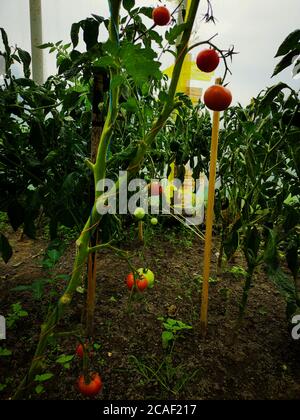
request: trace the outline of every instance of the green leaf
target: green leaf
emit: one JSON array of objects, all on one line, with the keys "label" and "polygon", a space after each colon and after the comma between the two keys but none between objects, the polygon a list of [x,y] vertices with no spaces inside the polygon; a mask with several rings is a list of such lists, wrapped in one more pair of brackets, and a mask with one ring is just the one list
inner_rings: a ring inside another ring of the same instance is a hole
[{"label": "green leaf", "polygon": [[55,263],[60,259],[61,255],[61,253],[56,249],[52,249],[47,251],[47,255],[51,261]]},{"label": "green leaf", "polygon": [[44,388],[43,386],[39,384],[40,385],[38,385],[35,387],[35,391],[38,395],[44,392]]},{"label": "green leaf", "polygon": [[139,14],[143,14],[144,15],[150,19],[152,19],[153,8],[151,7],[141,7],[139,10]]},{"label": "green leaf", "polygon": [[83,30],[83,38],[86,45],[86,49],[89,50],[94,46],[96,45],[98,41],[99,29],[99,22],[91,18],[88,18],[80,23]]},{"label": "green leaf", "polygon": [[290,276],[287,276],[281,269],[273,271],[275,270],[270,269],[269,271],[268,269],[268,274],[269,278],[273,281],[280,293],[285,299],[286,301],[290,302],[294,302],[295,300],[295,287],[293,282]]},{"label": "green leaf", "polygon": [[224,241],[223,248],[224,246],[224,251],[227,258],[228,259],[229,259],[233,256],[237,249],[239,244],[239,234],[237,230],[233,230],[227,235]]},{"label": "green leaf", "polygon": [[137,101],[132,97],[131,97],[124,103],[122,103],[122,107],[128,111],[129,112],[137,113],[138,111]]},{"label": "green leaf", "polygon": [[271,104],[278,95],[283,89],[288,88],[288,87],[289,86],[282,82],[279,82],[279,83],[275,85],[268,89],[265,95],[262,99],[259,105],[260,109],[262,109]]},{"label": "green leaf", "polygon": [[135,0],[123,0],[123,5],[124,9],[125,9],[129,12],[135,5]]},{"label": "green leaf", "polygon": [[5,348],[0,347],[0,357],[7,357],[12,355],[12,351],[9,350]]},{"label": "green leaf", "polygon": [[23,64],[23,68],[24,76],[27,78],[31,77],[30,76],[30,68],[31,58],[30,54],[26,51],[20,48],[17,49],[20,58]]},{"label": "green leaf", "polygon": [[277,64],[271,77],[275,76],[293,63],[294,58],[298,57],[300,52],[300,48],[299,48],[291,51],[283,57],[279,63]]},{"label": "green leaf", "polygon": [[124,85],[125,80],[123,76],[121,75],[115,75],[117,76],[113,76],[113,78],[111,80],[111,88],[114,89],[120,87],[123,83]]},{"label": "green leaf", "polygon": [[74,50],[75,49],[79,42],[79,31],[81,26],[81,22],[76,22],[78,23],[73,23],[71,27],[71,34],[70,32],[71,39],[73,46]]},{"label": "green leaf", "polygon": [[140,87],[151,78],[158,80],[162,79],[162,74],[160,70],[160,63],[154,60],[157,55],[152,49],[148,48],[144,48],[140,45],[134,45],[129,43],[122,46],[120,53],[120,57],[123,65],[127,72],[132,78],[136,85]]},{"label": "green leaf", "polygon": [[184,22],[183,24],[177,25],[166,32],[165,36],[170,45],[175,44],[179,36],[184,32],[186,25]]},{"label": "green leaf", "polygon": [[253,227],[249,226],[247,230],[244,240],[244,246],[243,246],[245,257],[247,261],[248,267],[252,267],[256,265],[257,261],[257,258],[260,245],[261,239],[258,229],[254,226]]},{"label": "green leaf", "polygon": [[9,261],[13,253],[12,248],[9,243],[6,237],[1,233],[0,234],[0,255],[6,264]]},{"label": "green leaf", "polygon": [[56,362],[60,364],[65,364],[73,360],[74,356],[75,355],[62,355],[56,359]]},{"label": "green leaf", "polygon": [[172,332],[168,331],[163,331],[162,334],[162,345],[165,350],[169,345],[172,340],[174,340],[174,334]]},{"label": "green leaf", "polygon": [[34,381],[39,382],[43,382],[47,381],[53,377],[55,375],[51,373],[43,373],[45,374],[37,375],[35,376]]},{"label": "green leaf", "polygon": [[280,46],[275,56],[276,57],[282,56],[285,55],[295,47],[299,43],[300,39],[300,30],[298,29],[289,34],[287,37]]},{"label": "green leaf", "polygon": [[162,45],[163,39],[161,35],[157,32],[153,30],[149,30],[148,33],[148,34],[151,38],[152,39],[160,46]]},{"label": "green leaf", "polygon": [[116,68],[116,62],[114,58],[111,56],[107,55],[97,59],[93,64],[96,67],[102,68],[106,69],[112,67],[112,68]]},{"label": "green leaf", "polygon": [[265,243],[264,258],[265,263],[274,270],[277,270],[279,266],[279,262],[277,246],[277,232],[271,229],[268,229],[268,231],[267,238]]},{"label": "green leaf", "polygon": [[38,46],[38,48],[43,49],[50,48],[54,46],[54,44],[49,42],[47,43],[45,43]]}]

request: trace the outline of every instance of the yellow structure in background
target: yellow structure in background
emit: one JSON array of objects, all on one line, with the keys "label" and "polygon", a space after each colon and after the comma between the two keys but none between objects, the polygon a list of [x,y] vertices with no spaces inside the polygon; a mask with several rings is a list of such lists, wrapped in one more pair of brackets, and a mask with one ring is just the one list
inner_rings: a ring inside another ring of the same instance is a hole
[{"label": "yellow structure in background", "polygon": [[[195,60],[193,60],[191,53],[188,53],[185,58],[183,65],[182,71],[178,83],[177,88],[177,92],[181,92],[184,93],[190,97],[194,105],[197,104],[202,94],[202,89],[197,87],[191,87],[190,85],[191,81],[204,81],[209,82],[212,78],[214,73],[205,73],[199,70],[196,64]],[[173,73],[174,65],[172,65],[163,72],[171,79]]]}]

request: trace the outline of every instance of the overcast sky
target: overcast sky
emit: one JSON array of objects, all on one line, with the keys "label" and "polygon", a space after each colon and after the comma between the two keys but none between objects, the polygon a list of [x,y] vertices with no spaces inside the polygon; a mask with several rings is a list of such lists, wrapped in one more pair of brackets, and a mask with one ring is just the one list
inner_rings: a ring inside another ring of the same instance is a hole
[{"label": "overcast sky", "polygon": [[[211,0],[214,10],[214,14],[218,21],[216,25],[202,23],[200,14],[205,12],[206,1],[202,0],[195,30],[194,39],[203,41],[217,32],[219,36],[214,41],[222,50],[233,44],[240,55],[235,55],[232,67],[233,75],[229,77],[230,85],[234,98],[234,102],[240,102],[245,105],[264,88],[280,81],[284,81],[298,91],[300,87],[300,79],[292,80],[291,68],[271,80],[270,76],[278,60],[274,58],[278,46],[290,32],[300,27],[300,0]],[[43,24],[43,42],[55,42],[62,39],[65,43],[70,42],[69,31],[72,23],[91,15],[91,13],[108,16],[107,0],[42,0]],[[29,51],[30,49],[29,0],[0,0],[0,27],[4,27],[8,34],[11,46],[15,44]],[[45,72],[47,76],[55,71],[55,56],[45,53]],[[136,5],[156,6],[159,2],[150,0],[136,0]],[[176,2],[166,0],[166,4],[171,8],[175,6]],[[166,58],[162,61],[165,68],[169,63],[170,57]],[[209,85],[202,82],[204,88]],[[215,75],[219,75],[220,69]]]}]

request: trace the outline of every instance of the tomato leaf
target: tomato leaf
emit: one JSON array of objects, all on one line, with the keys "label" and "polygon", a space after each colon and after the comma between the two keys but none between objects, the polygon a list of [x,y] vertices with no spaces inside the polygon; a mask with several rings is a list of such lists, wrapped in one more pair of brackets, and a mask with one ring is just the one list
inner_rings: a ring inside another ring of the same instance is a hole
[{"label": "tomato leaf", "polygon": [[123,0],[123,5],[124,9],[125,9],[129,12],[134,6],[135,4],[135,0]]},{"label": "tomato leaf", "polygon": [[43,373],[45,374],[37,375],[35,376],[34,381],[39,382],[43,382],[47,381],[53,377],[55,375],[51,373]]},{"label": "tomato leaf", "polygon": [[11,355],[12,355],[12,351],[5,348],[0,347],[0,357],[7,357]]},{"label": "tomato leaf", "polygon": [[142,48],[141,45],[134,45],[129,43],[122,46],[120,53],[120,55],[123,65],[137,86],[142,87],[143,84],[148,81],[150,77],[159,80],[162,78],[162,74],[160,70],[160,63],[154,60],[157,56],[153,50],[149,48]]},{"label": "tomato leaf", "polygon": [[182,34],[185,29],[186,25],[184,22],[183,24],[177,25],[166,32],[165,37],[167,41],[168,41],[170,45],[175,44],[176,41],[178,37]]},{"label": "tomato leaf", "polygon": [[56,362],[60,364],[65,364],[71,361],[72,359],[73,361],[74,356],[72,355],[62,355],[56,359]]},{"label": "tomato leaf", "polygon": [[40,394],[44,392],[44,387],[41,385],[37,385],[35,388],[35,392],[38,394]]},{"label": "tomato leaf", "polygon": [[292,64],[294,60],[295,59],[299,56],[300,50],[300,48],[296,48],[298,49],[294,49],[284,56],[278,64],[277,64],[271,77],[275,76],[276,75]]},{"label": "tomato leaf", "polygon": [[276,57],[282,56],[286,54],[294,48],[300,40],[300,30],[298,29],[289,34],[285,40],[283,41],[278,50],[275,56]]}]

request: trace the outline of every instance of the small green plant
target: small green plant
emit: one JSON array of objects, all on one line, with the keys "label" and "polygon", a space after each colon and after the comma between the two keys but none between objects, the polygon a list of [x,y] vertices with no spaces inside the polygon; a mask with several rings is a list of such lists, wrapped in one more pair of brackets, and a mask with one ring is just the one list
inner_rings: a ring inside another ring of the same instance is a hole
[{"label": "small green plant", "polygon": [[60,364],[61,365],[66,369],[69,369],[71,366],[70,362],[74,359],[74,355],[67,355],[63,354],[56,359],[56,363]]},{"label": "small green plant", "polygon": [[175,343],[175,340],[182,336],[183,331],[191,330],[192,326],[186,324],[179,320],[176,320],[168,317],[166,321],[163,317],[159,317],[158,320],[162,321],[164,329],[162,333],[162,345],[164,349],[167,349],[172,348],[172,350]]},{"label": "small green plant", "polygon": [[7,348],[0,347],[0,357],[7,357],[12,355],[12,351],[7,349]]},{"label": "small green plant", "polygon": [[237,278],[242,277],[246,277],[247,273],[247,271],[242,267],[238,266],[234,266],[229,269],[228,268],[228,273],[232,274]]},{"label": "small green plant", "polygon": [[[16,292],[20,292],[27,291],[32,293],[33,299],[38,301],[43,299],[45,292],[45,287],[50,284],[53,284],[59,280],[69,280],[70,276],[63,274],[52,276],[52,271],[56,265],[62,255],[64,251],[64,247],[59,243],[52,242],[52,248],[48,248],[42,261],[42,266],[49,276],[48,278],[41,278],[36,280],[32,283],[27,285],[19,285],[10,290]],[[55,290],[51,290],[51,295],[55,294]]]},{"label": "small green plant", "polygon": [[23,318],[28,316],[28,312],[24,310],[23,310],[22,306],[20,302],[18,302],[16,303],[11,305],[11,313],[10,311],[6,318],[6,322],[7,328],[13,328],[19,319]]},{"label": "small green plant", "polygon": [[44,383],[49,380],[55,375],[51,373],[43,373],[45,374],[37,375],[35,376],[34,381],[38,383],[35,388],[35,391],[38,395],[43,393],[44,391],[45,393]]},{"label": "small green plant", "polygon": [[134,368],[143,376],[142,384],[154,382],[155,383],[159,383],[163,391],[169,394],[177,395],[190,380],[197,374],[198,369],[191,373],[187,370],[185,363],[174,365],[173,352],[176,340],[183,336],[183,333],[192,329],[192,326],[186,324],[181,321],[169,318],[158,317],[158,320],[162,321],[163,326],[163,330],[161,338],[164,351],[164,355],[162,361],[158,360],[154,357],[148,357],[146,361],[139,359],[133,355],[129,357],[129,361],[134,365]]}]

